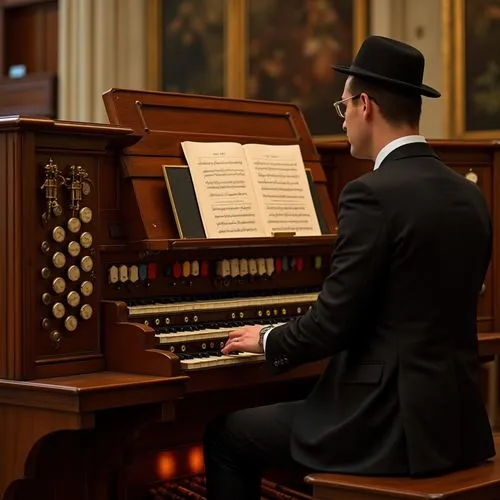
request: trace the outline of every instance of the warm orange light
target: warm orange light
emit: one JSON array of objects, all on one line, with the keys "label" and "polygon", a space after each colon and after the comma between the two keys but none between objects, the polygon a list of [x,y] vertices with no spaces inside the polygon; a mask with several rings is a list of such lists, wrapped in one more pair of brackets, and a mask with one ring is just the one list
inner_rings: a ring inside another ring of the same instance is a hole
[{"label": "warm orange light", "polygon": [[157,468],[157,475],[162,479],[169,479],[175,477],[176,473],[176,461],[173,453],[169,452],[162,452],[158,454],[156,470]]},{"label": "warm orange light", "polygon": [[188,462],[191,473],[200,473],[204,471],[204,465],[203,452],[200,446],[194,447],[189,449],[188,454]]}]

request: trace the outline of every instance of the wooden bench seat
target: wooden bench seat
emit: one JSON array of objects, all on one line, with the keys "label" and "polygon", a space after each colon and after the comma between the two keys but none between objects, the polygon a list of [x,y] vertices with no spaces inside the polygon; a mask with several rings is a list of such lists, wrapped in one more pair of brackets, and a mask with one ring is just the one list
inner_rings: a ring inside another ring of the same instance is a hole
[{"label": "wooden bench seat", "polygon": [[[313,473],[306,476],[305,481],[313,486],[313,498],[320,500],[389,500],[393,499],[414,500],[500,500],[500,456],[476,467],[442,476],[420,479],[413,479],[405,477],[375,477],[357,476],[328,473]],[[495,435],[495,445],[498,453],[500,454],[500,435]]]}]

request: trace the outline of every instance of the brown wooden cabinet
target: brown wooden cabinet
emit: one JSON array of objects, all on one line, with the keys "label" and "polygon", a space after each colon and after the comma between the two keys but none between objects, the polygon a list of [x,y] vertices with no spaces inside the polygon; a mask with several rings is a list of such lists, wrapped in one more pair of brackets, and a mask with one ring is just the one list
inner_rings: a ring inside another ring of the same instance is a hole
[{"label": "brown wooden cabinet", "polygon": [[[0,115],[19,114],[27,114],[41,116],[55,117],[57,113],[57,78],[58,56],[58,0],[0,0],[0,65],[2,72],[0,83]],[[18,79],[9,79],[9,68],[14,65],[24,65],[26,69],[26,76]]]}]

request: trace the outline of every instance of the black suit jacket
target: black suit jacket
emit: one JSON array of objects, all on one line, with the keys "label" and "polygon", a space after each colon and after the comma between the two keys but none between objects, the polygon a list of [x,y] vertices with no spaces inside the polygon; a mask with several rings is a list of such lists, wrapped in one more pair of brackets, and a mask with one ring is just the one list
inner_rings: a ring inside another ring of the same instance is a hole
[{"label": "black suit jacket", "polygon": [[495,454],[491,430],[478,385],[478,364],[476,321],[477,300],[490,259],[492,239],[490,217],[482,194],[476,186],[444,165],[426,143],[414,143],[395,149],[382,163],[380,168],[349,183],[342,192],[339,202],[339,230],[330,270],[317,301],[307,314],[270,332],[266,344],[266,360],[272,370],[279,373],[304,363],[331,356],[331,361],[309,397],[303,403],[294,423],[291,439],[292,453],[295,459],[312,469],[361,474],[428,474],[471,465]]}]

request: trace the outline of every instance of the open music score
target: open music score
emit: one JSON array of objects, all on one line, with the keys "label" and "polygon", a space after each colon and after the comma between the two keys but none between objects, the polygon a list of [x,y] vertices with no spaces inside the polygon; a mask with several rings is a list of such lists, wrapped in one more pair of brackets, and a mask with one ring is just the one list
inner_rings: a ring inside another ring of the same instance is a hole
[{"label": "open music score", "polygon": [[188,163],[202,221],[207,238],[247,237],[260,237],[286,233],[298,236],[313,236],[322,235],[306,174],[299,145],[285,145],[241,144],[229,142],[202,142],[183,141],[182,147]]}]

